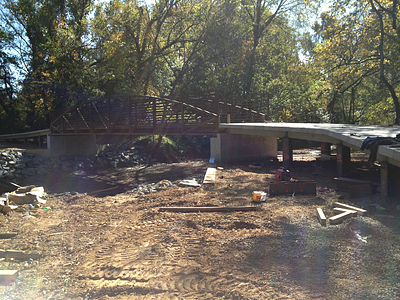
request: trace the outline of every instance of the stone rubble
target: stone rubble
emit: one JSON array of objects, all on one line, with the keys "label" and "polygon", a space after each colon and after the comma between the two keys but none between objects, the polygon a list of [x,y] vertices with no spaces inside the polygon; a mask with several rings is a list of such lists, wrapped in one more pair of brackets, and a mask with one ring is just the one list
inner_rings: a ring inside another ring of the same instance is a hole
[{"label": "stone rubble", "polygon": [[[121,145],[111,145],[97,155],[92,157],[76,156],[65,156],[46,158],[29,154],[21,151],[7,150],[0,152],[0,177],[9,180],[17,178],[33,176],[42,176],[51,174],[54,170],[60,170],[67,173],[74,172],[81,170],[90,171],[102,170],[120,168],[127,168],[134,167],[139,168],[157,162],[146,151],[144,146],[135,144],[135,142],[128,142]],[[157,183],[141,184],[137,188],[124,192],[133,194],[133,197],[138,197],[155,192],[161,189],[165,189],[176,185],[168,180],[163,180]],[[197,180],[201,183],[201,178]]]},{"label": "stone rubble", "polygon": [[2,151],[0,154],[0,178],[13,179],[25,176],[46,175],[50,174],[55,170],[61,170],[64,172],[73,172],[81,169],[89,171],[94,170],[113,168],[133,167],[156,162],[145,151],[143,146],[137,145],[133,142],[129,142],[118,146],[111,145],[94,157],[74,156],[65,156],[46,158],[29,154],[21,151],[9,150]]}]

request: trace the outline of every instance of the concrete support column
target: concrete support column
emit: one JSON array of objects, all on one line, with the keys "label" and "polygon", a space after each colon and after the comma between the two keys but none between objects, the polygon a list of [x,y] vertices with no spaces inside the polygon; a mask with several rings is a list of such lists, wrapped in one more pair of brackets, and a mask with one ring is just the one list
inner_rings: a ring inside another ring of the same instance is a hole
[{"label": "concrete support column", "polygon": [[214,137],[212,137],[210,142],[211,152],[211,157],[214,157],[217,163],[240,162],[265,159],[273,157],[277,157],[277,137],[255,136],[235,134],[221,133]]},{"label": "concrete support column", "polygon": [[341,144],[337,144],[337,176],[340,177],[344,177],[348,174],[350,162],[350,148],[345,146]]},{"label": "concrete support column", "polygon": [[72,155],[79,155],[88,156],[97,154],[96,139],[96,135],[71,135],[65,136],[53,135],[49,135],[47,141],[51,156]]},{"label": "concrete support column", "polygon": [[381,186],[380,188],[381,192],[381,196],[388,196],[389,194],[389,186],[388,182],[389,178],[388,173],[389,170],[387,161],[381,161],[380,164],[381,165],[380,172],[380,180]]},{"label": "concrete support column", "polygon": [[282,138],[282,142],[283,160],[283,165],[287,167],[289,167],[291,163],[293,160],[293,140],[285,137],[286,138]]},{"label": "concrete support column", "polygon": [[330,156],[331,154],[331,144],[329,143],[323,143],[325,142],[321,143],[321,156],[324,155]]}]

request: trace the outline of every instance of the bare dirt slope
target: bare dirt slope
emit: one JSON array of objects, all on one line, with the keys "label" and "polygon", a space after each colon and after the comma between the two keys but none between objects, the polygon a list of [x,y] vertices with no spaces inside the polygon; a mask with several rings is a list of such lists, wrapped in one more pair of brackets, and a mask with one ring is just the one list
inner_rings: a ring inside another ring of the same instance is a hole
[{"label": "bare dirt slope", "polygon": [[[26,205],[8,215],[0,215],[1,232],[17,232],[16,238],[0,241],[2,249],[15,249],[41,254],[41,258],[25,261],[7,259],[0,261],[0,268],[20,270],[15,283],[0,288],[2,299],[400,299],[400,225],[399,218],[393,210],[348,219],[341,224],[322,227],[316,217],[316,207],[322,207],[328,216],[332,215],[333,202],[338,201],[365,207],[372,202],[385,206],[386,202],[378,196],[354,200],[349,199],[348,194],[336,191],[332,172],[326,169],[316,172],[311,162],[297,162],[291,169],[292,177],[298,179],[312,179],[317,181],[317,195],[287,195],[269,198],[263,203],[250,202],[254,190],[268,191],[269,183],[274,180],[273,163],[260,170],[250,169],[247,165],[229,166],[218,172],[216,185],[204,185],[199,188],[174,186],[135,198],[131,192],[103,197],[86,195],[82,193],[49,197],[47,204],[52,209],[47,211],[42,208],[29,209]],[[172,165],[158,164],[139,171],[131,169],[100,175],[95,179],[104,180],[107,176],[127,187],[134,182],[157,182],[163,179],[174,180],[205,175],[207,162],[187,162]],[[160,212],[159,206],[228,206],[255,205],[258,211],[190,213]]]}]

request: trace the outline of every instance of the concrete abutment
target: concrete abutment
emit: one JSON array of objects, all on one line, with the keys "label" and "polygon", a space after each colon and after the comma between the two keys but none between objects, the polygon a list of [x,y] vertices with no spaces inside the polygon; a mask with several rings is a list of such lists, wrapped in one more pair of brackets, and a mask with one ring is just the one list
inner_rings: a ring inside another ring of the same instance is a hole
[{"label": "concrete abutment", "polygon": [[89,135],[48,135],[48,148],[51,156],[72,155],[79,155],[86,156],[95,155],[97,152],[96,135],[93,134]]},{"label": "concrete abutment", "polygon": [[243,135],[237,134],[219,133],[216,137],[212,137],[210,142],[211,152],[211,157],[214,157],[217,163],[240,162],[254,160],[260,160],[272,158],[277,158],[277,138],[268,136]]}]

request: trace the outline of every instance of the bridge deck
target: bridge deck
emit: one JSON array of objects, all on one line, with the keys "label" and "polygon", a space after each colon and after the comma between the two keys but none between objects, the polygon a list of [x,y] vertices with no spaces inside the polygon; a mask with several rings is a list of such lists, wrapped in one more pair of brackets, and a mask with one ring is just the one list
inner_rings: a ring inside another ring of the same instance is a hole
[{"label": "bridge deck", "polygon": [[[398,134],[400,134],[400,127],[394,126],[385,126],[369,125],[371,126],[361,125],[331,124],[303,123],[257,123],[225,124],[219,126],[220,130],[224,130],[229,133],[236,134],[256,135],[267,136],[286,137],[290,138],[324,142],[335,144],[341,144],[359,151],[363,142],[367,137],[390,137],[394,138]],[[378,149],[378,159],[400,167],[400,148],[381,145]]]}]

